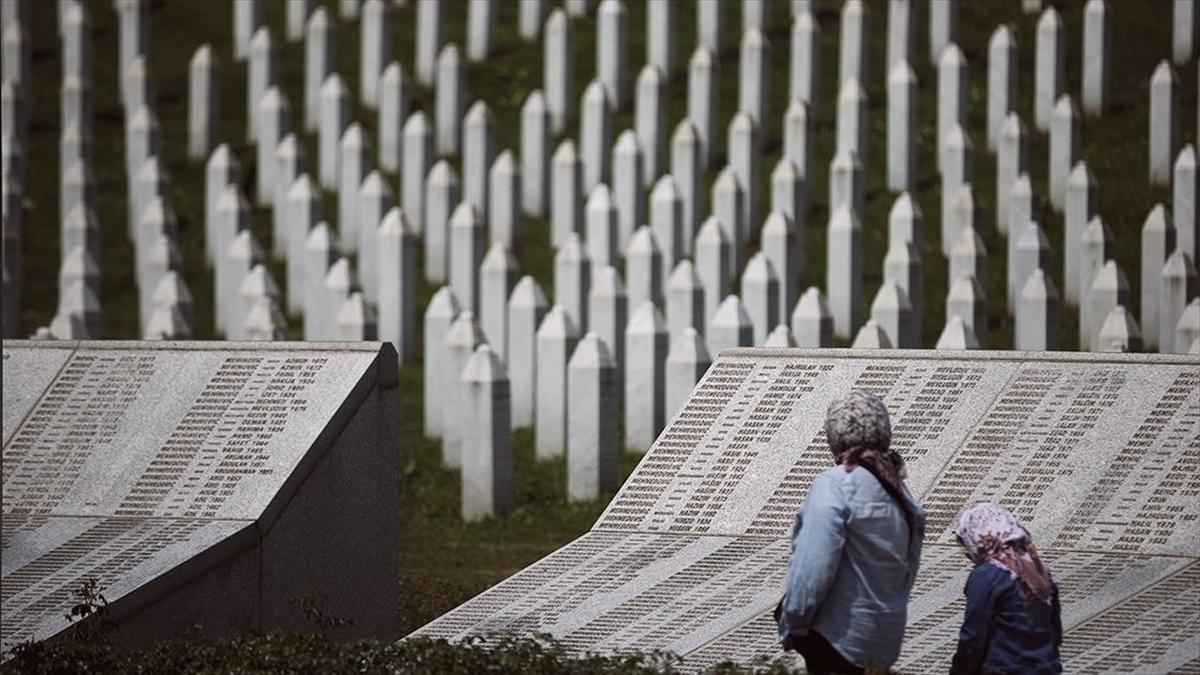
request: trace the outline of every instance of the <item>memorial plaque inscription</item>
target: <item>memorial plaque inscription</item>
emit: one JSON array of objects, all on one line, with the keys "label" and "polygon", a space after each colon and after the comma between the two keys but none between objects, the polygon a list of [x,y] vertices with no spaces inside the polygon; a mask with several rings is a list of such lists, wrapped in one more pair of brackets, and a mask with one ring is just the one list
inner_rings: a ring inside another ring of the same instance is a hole
[{"label": "memorial plaque inscription", "polygon": [[[547,632],[582,650],[667,649],[683,655],[685,669],[698,670],[725,660],[746,663],[760,655],[781,657],[770,613],[782,589],[794,514],[814,476],[832,465],[822,426],[828,401],[852,387],[866,387],[883,397],[892,416],[893,441],[908,463],[908,485],[929,512],[925,552],[910,606],[905,645],[898,667],[903,673],[947,671],[963,612],[962,591],[970,565],[954,542],[949,527],[960,510],[980,498],[1000,500],[1030,524],[1059,585],[1063,603],[1065,668],[1072,671],[1153,664],[1153,672],[1194,672],[1200,662],[1200,377],[1200,366],[1187,357],[1005,353],[878,352],[739,349],[723,352],[588,534],[417,632],[456,640],[470,634]],[[1164,620],[1171,629],[1152,632]]]}]

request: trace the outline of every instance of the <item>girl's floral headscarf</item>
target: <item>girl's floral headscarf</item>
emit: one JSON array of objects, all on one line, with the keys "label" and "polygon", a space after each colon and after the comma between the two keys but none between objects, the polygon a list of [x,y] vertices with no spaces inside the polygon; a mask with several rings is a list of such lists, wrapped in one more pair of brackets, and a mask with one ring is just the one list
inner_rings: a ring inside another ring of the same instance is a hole
[{"label": "girl's floral headscarf", "polygon": [[898,490],[902,479],[906,477],[904,462],[898,452],[890,450],[891,431],[889,415],[883,402],[873,393],[864,389],[852,389],[842,398],[833,400],[829,403],[825,425],[827,439],[837,464],[845,467],[848,473],[856,465],[867,465],[881,481],[886,481],[894,489]]},{"label": "girl's floral headscarf", "polygon": [[1010,511],[993,502],[979,502],[961,513],[956,532],[970,559],[977,564],[987,563],[995,565],[1007,571],[1013,579],[1027,601],[1036,598],[1048,604],[1052,601],[1053,590],[1049,572],[1042,563],[1028,531]]}]

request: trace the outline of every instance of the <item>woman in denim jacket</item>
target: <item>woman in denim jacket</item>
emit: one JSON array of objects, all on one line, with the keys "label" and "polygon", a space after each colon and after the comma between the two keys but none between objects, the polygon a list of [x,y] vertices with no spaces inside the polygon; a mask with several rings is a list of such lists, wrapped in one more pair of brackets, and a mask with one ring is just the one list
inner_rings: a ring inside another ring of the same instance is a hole
[{"label": "woman in denim jacket", "polygon": [[827,411],[826,434],[836,466],[817,476],[795,518],[791,556],[783,599],[777,609],[778,635],[784,648],[798,651],[804,656],[808,673],[854,673],[889,668],[898,658],[906,622],[907,603],[918,569],[926,516],[903,482],[906,475],[903,459],[890,448],[890,420],[883,402],[869,391],[854,388],[843,398],[831,402]]},{"label": "woman in denim jacket", "polygon": [[1058,648],[1062,638],[1061,613],[1057,587],[1040,557],[1028,531],[1011,512],[992,502],[981,502],[964,511],[960,516],[956,533],[968,556],[975,565],[967,580],[965,615],[951,669],[953,675],[1017,673],[1035,675],[1055,675],[1062,672]]}]

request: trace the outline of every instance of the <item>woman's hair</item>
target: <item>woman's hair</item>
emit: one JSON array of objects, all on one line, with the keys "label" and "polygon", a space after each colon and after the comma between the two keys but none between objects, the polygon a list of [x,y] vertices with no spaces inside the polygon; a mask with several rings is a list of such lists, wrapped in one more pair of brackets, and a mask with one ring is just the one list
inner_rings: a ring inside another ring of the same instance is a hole
[{"label": "woman's hair", "polygon": [[961,513],[955,533],[964,547],[969,558],[977,564],[993,564],[1007,571],[1027,601],[1035,598],[1047,603],[1052,601],[1053,589],[1050,574],[1041,561],[1029,532],[1011,512],[995,502],[985,501],[971,506]]}]

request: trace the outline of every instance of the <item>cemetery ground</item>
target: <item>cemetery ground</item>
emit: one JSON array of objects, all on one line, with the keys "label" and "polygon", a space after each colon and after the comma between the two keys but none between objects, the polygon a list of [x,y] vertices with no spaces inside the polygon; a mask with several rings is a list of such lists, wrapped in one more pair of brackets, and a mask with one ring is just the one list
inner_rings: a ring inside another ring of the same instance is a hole
[{"label": "cemetery ground", "polygon": [[[567,504],[564,460],[535,462],[531,429],[519,430],[513,437],[515,510],[505,518],[464,525],[460,518],[458,473],[441,467],[439,442],[422,438],[421,366],[402,368],[400,386],[402,633],[408,633],[588,530],[605,503]],[[178,217],[183,273],[195,304],[194,336],[213,340],[213,280],[203,255],[203,163],[186,160],[187,66],[195,47],[208,41],[220,59],[219,140],[229,143],[243,164],[242,189],[252,195],[254,154],[245,137],[246,67],[231,60],[230,11],[207,0],[152,0],[149,53],[172,203]],[[1132,298],[1140,298],[1139,237],[1142,221],[1155,203],[1170,201],[1167,190],[1147,186],[1147,81],[1170,38],[1170,2],[1113,3],[1114,54],[1111,110],[1104,118],[1083,118],[1082,153],[1099,184],[1098,208],[1116,237],[1115,260],[1129,276]],[[30,11],[33,51],[33,77],[27,157],[23,335],[49,323],[54,311],[58,260],[58,89],[61,67],[53,6],[36,2]],[[101,333],[104,338],[138,338],[137,295],[127,223],[114,15],[107,2],[92,2],[95,131],[93,148],[101,242]],[[958,38],[969,62],[968,127],[975,150],[973,185],[982,216],[978,230],[992,254],[987,263],[988,348],[1012,347],[1012,320],[1004,310],[1004,241],[995,229],[995,161],[985,144],[986,48],[989,32],[1001,21],[1013,25],[1019,45],[1018,109],[1031,120],[1034,25],[1038,17],[1022,15],[1018,2],[962,2]],[[519,110],[527,93],[541,84],[541,44],[523,42],[516,33],[516,3],[498,2],[494,56],[485,63],[467,63],[467,104],[478,98],[488,100],[496,119],[498,149],[518,149]],[[881,282],[887,214],[895,197],[884,189],[886,105],[883,68],[887,8],[870,4],[869,122],[864,223],[865,297],[869,302]],[[822,36],[821,98],[816,113],[803,287],[825,284],[826,167],[833,154],[838,2],[818,2]],[[940,211],[932,123],[921,122],[917,142],[919,177],[915,197],[925,215],[922,345],[932,346],[944,322],[946,264],[938,238]],[[772,46],[764,167],[769,172],[781,153],[781,120],[786,105],[789,26],[783,3],[776,3],[766,32]],[[694,7],[684,1],[677,6],[676,62],[666,93],[668,131],[683,114],[686,103],[686,60],[695,44]],[[526,218],[517,256],[521,273],[533,275],[550,296],[553,258],[546,221]],[[1045,200],[1048,144],[1040,138],[1030,144],[1030,172],[1043,209],[1039,218],[1057,258],[1063,254],[1062,219]],[[736,106],[737,31],[726,29],[719,58],[718,135],[721,139]],[[279,82],[292,103],[295,127],[302,116],[303,44],[281,42]],[[1067,90],[1077,97],[1080,86],[1082,3],[1060,4],[1067,43]],[[1196,64],[1178,69],[1180,143],[1196,143]],[[335,66],[357,98],[357,25],[338,19]],[[928,121],[935,113],[936,75],[922,37],[915,42],[913,65],[920,83],[918,115]],[[416,12],[411,3],[393,12],[393,53],[411,76]],[[595,69],[594,30],[572,31],[575,64],[572,94],[577,101]],[[645,34],[634,28],[628,37],[629,73],[636,74],[645,60]],[[464,10],[446,12],[445,41],[464,44],[466,14]],[[256,239],[270,251],[270,209],[256,206],[252,215]],[[264,23],[282,36],[283,3],[264,2]],[[1076,336],[1074,312],[1063,312],[1062,347],[1074,348]],[[643,1],[627,1],[631,28],[645,26]],[[355,106],[352,115],[377,139],[376,116]],[[413,108],[432,109],[431,90],[412,89]],[[418,286],[419,312],[436,289],[421,280]],[[914,26],[927,24],[927,4],[914,3]],[[614,133],[632,125],[630,109],[613,119]],[[625,451],[621,461],[622,478],[631,471],[639,456]],[[304,136],[310,167],[316,165],[316,136]],[[703,183],[705,197],[722,162],[719,153]],[[280,260],[271,259],[268,266],[279,284],[287,282]],[[334,221],[336,194],[323,194],[324,212]],[[728,2],[724,19],[737,26],[737,8]],[[291,339],[301,339],[299,319],[291,316]],[[1055,286],[1062,289],[1061,264],[1052,265]],[[331,15],[338,16],[332,0],[324,1]]]}]

